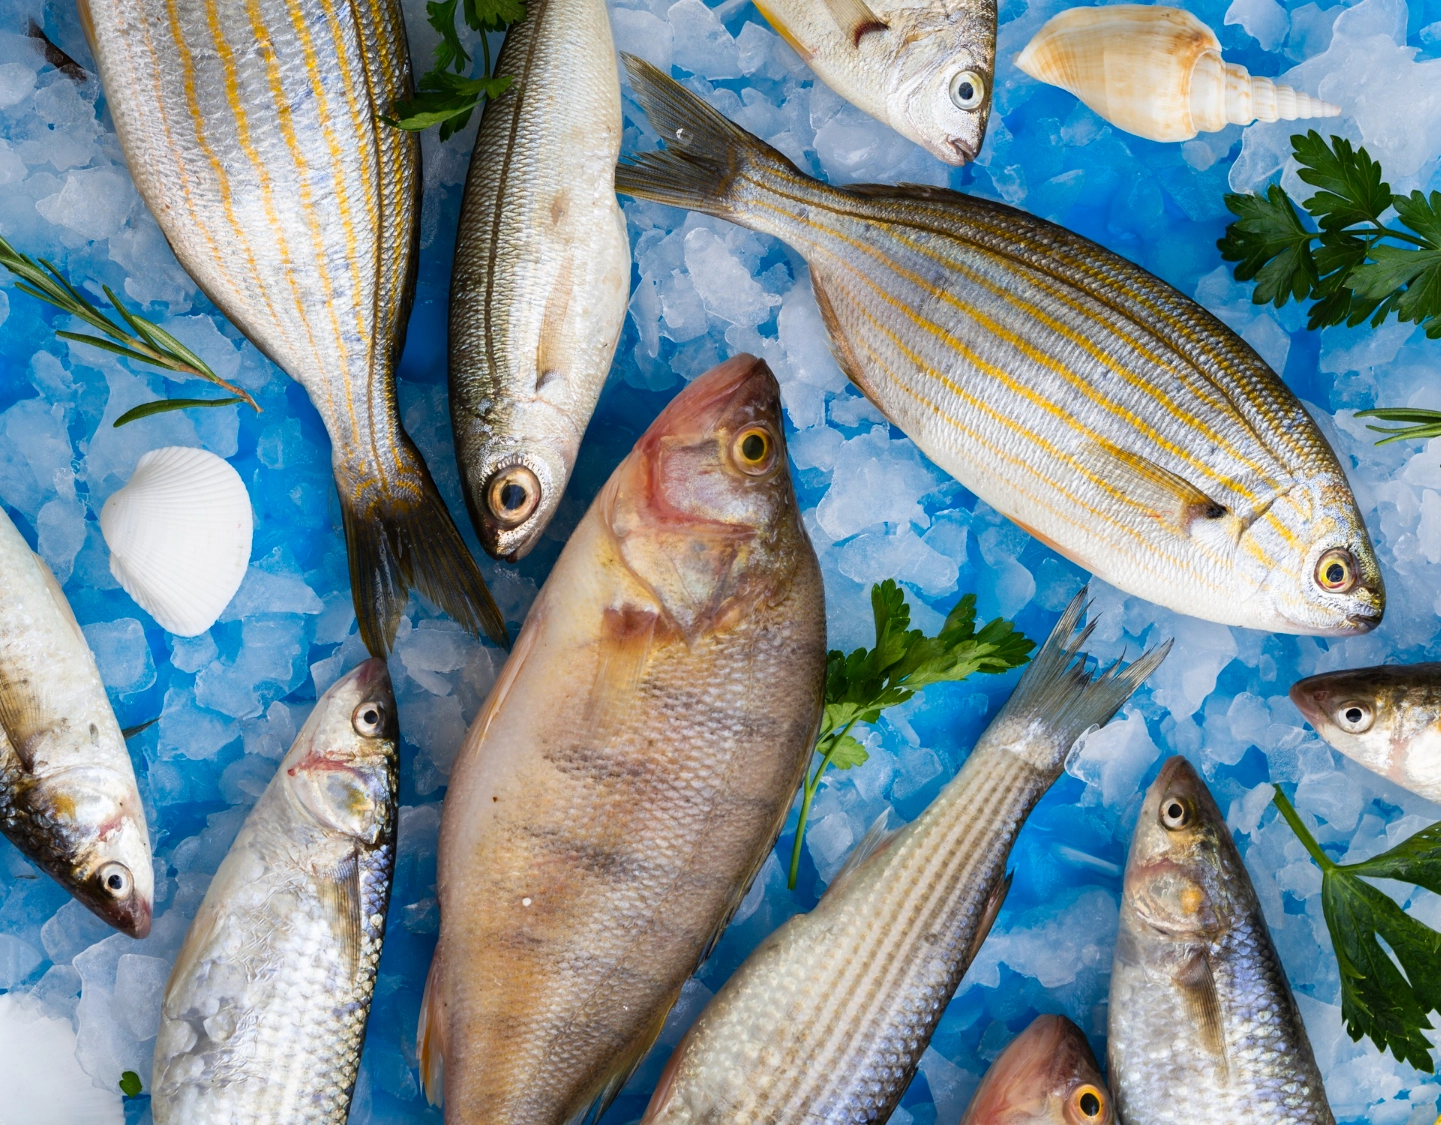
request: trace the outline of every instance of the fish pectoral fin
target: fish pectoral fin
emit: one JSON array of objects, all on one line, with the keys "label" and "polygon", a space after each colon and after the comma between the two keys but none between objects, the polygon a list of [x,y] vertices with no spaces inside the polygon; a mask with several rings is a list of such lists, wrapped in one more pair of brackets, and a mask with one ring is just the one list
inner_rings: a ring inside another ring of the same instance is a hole
[{"label": "fish pectoral fin", "polygon": [[1004,876],[992,889],[982,909],[981,914],[969,945],[964,962],[967,966],[973,961],[989,934],[1011,887],[1014,875],[1013,871]]},{"label": "fish pectoral fin", "polygon": [[0,728],[15,756],[27,772],[34,768],[34,736],[44,728],[45,707],[36,689],[39,685],[27,680],[19,682],[0,682]]},{"label": "fish pectoral fin", "polygon": [[654,607],[627,602],[617,607],[607,607],[603,613],[598,645],[599,657],[590,705],[596,727],[607,726],[611,718],[628,707],[629,698],[636,690],[644,674],[659,618],[659,611]]},{"label": "fish pectoral fin", "polygon": [[332,870],[321,875],[320,884],[322,908],[340,945],[343,962],[346,966],[348,978],[353,981],[358,973],[361,959],[362,925],[362,910],[358,853],[353,851]]},{"label": "fish pectoral fin", "polygon": [[829,292],[819,271],[812,266],[811,273],[812,287],[817,306],[825,326],[832,353],[843,373],[884,416],[885,412],[868,387],[864,378],[864,370],[854,353],[849,340],[835,311]]},{"label": "fish pectoral fin", "polygon": [[573,1111],[565,1120],[564,1125],[596,1125],[650,1050],[663,1029],[667,1017],[681,994],[678,988],[658,1010],[658,1014],[649,1025],[642,1028],[634,1040],[615,1060],[603,1076],[600,1088],[593,1098]]},{"label": "fish pectoral fin", "polygon": [[891,830],[885,826],[890,813],[888,809],[877,817],[846,859],[841,868],[827,887],[825,894],[839,893],[838,889],[846,882],[869,860],[883,851],[897,837],[904,827]]},{"label": "fish pectoral fin", "polygon": [[887,31],[888,25],[862,0],[825,0],[825,5],[840,28],[847,36],[852,45],[858,47],[863,37],[868,33]]},{"label": "fish pectoral fin", "polygon": [[1144,456],[1123,449],[1103,439],[1090,441],[1091,459],[1107,479],[1130,499],[1151,511],[1155,517],[1181,534],[1189,535],[1196,520],[1219,521],[1235,516],[1228,508],[1181,477]]},{"label": "fish pectoral fin", "polygon": [[443,1071],[445,1048],[445,1034],[444,1005],[441,997],[443,964],[440,948],[436,949],[428,972],[418,1022],[418,1061],[422,1086],[429,1104],[439,1106],[443,1104]]},{"label": "fish pectoral fin", "polygon": [[573,291],[573,258],[567,253],[552,283],[546,302],[539,335],[536,360],[536,393],[540,393],[557,379],[564,379],[569,356],[564,354],[562,346],[570,338],[565,329]]},{"label": "fish pectoral fin", "polygon": [[1173,976],[1180,991],[1188,1014],[1200,1030],[1202,1045],[1216,1058],[1223,1074],[1228,1070],[1221,1005],[1207,951],[1203,948],[1194,951]]}]

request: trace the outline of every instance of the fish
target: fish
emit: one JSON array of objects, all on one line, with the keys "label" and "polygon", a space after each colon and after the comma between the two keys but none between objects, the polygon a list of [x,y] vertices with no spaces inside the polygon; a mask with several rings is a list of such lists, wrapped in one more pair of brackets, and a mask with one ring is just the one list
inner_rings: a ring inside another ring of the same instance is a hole
[{"label": "fish", "polygon": [[1109,995],[1108,1068],[1119,1119],[1130,1125],[1335,1125],[1311,1046],[1250,879],[1222,815],[1206,785],[1183,757],[1172,757],[1146,792],[1125,869],[1119,927]]},{"label": "fish", "polygon": [[413,88],[399,0],[336,6],[289,0],[79,0],[80,13],[131,178],[182,265],[205,294],[259,350],[305,388],[328,431],[360,636],[374,656],[388,652],[412,586],[473,632],[507,645],[506,625],[442,500],[424,460],[401,424],[394,381],[413,297],[418,245],[421,179],[418,138],[378,120]]},{"label": "fish", "polygon": [[1115,1125],[1113,1102],[1084,1033],[1070,1019],[1055,1015],[1040,1015],[1022,1032],[990,1067],[971,1100],[959,1125]]},{"label": "fish", "polygon": [[765,939],[708,1003],[673,1051],[642,1120],[644,1125],[754,1125],[758,1122],[875,1123],[887,1121],[910,1082],[942,1014],[993,924],[1011,883],[1005,869],[1012,845],[1032,808],[1061,774],[1066,756],[1083,732],[1106,723],[1166,656],[1169,642],[1144,654],[1122,671],[1118,663],[1094,676],[1077,657],[1094,626],[1076,632],[1085,608],[1084,589],[1068,606],[1001,711],[981,736],[961,770],[913,823],[887,835],[878,823],[858,844],[813,911],[794,917]]},{"label": "fish", "polygon": [[118,930],[138,939],[150,933],[153,907],[154,871],[146,818],[129,753],[90,648],[57,580],[0,506],[0,832],[83,905]]},{"label": "fish", "polygon": [[425,1093],[450,1122],[503,1121],[510,1125],[558,1125],[601,1114],[650,1047],[687,979],[718,938],[774,844],[812,753],[821,713],[826,658],[824,593],[818,563],[801,519],[787,465],[778,383],[763,360],[739,354],[694,381],[668,404],[613,473],[566,544],[529,614],[512,652],[455,761],[441,818],[437,875],[440,933],[423,1000],[418,1041]]},{"label": "fish", "polygon": [[998,14],[996,0],[951,0],[945,3],[919,3],[914,0],[760,0],[756,8],[823,81],[853,104],[950,165],[963,165],[975,159],[981,150],[992,106]]},{"label": "fish", "polygon": [[1290,699],[1326,743],[1363,766],[1432,801],[1441,803],[1441,663],[1420,663],[1409,665],[1390,665],[1321,674],[1298,681],[1290,690]]},{"label": "fish", "polygon": [[1170,609],[1220,623],[1287,633],[1351,636],[1375,628],[1385,608],[1380,568],[1342,466],[1305,409],[1251,347],[1199,305],[1127,260],[1065,229],[996,202],[916,185],[824,186],[641,59],[626,56],[632,86],[667,148],[634,156],[616,171],[618,192],[717,216],[784,240],[808,261],[812,286],[839,365],[856,386],[941,469],[1047,545],[1111,585]]},{"label": "fish", "polygon": [[323,694],[219,866],[182,944],[163,993],[150,1094],[155,1125],[344,1125],[348,1115],[379,961],[395,857],[398,803],[397,713],[386,662],[371,657],[337,681]]},{"label": "fish", "polygon": [[534,547],[556,512],[609,369],[624,321],[629,295],[630,247],[613,182],[622,129],[620,90],[609,19],[603,0],[530,0],[524,20],[508,29],[495,74],[514,79],[506,91],[487,103],[472,156],[459,221],[450,304],[450,399],[455,448],[468,509],[482,546],[494,557],[518,561]]}]

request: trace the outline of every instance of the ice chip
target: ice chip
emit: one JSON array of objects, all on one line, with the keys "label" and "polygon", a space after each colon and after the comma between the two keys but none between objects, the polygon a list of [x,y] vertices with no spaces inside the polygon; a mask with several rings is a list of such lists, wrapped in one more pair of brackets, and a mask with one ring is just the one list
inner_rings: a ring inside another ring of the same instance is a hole
[{"label": "ice chip", "polygon": [[126,1119],[119,1091],[112,1083],[98,1089],[76,1060],[76,1035],[67,1020],[49,1016],[22,994],[8,993],[0,996],[0,1084],[4,1091],[0,1120],[25,1125],[123,1125]]},{"label": "ice chip", "polygon": [[669,19],[674,37],[673,64],[709,79],[737,78],[741,76],[739,52],[735,41],[709,8],[699,0],[678,0],[669,9]]},{"label": "ice chip", "polygon": [[122,618],[114,621],[99,622],[83,627],[86,640],[95,656],[102,679],[108,689],[120,695],[130,695],[150,687],[156,680],[156,670],[143,627],[135,618]]}]

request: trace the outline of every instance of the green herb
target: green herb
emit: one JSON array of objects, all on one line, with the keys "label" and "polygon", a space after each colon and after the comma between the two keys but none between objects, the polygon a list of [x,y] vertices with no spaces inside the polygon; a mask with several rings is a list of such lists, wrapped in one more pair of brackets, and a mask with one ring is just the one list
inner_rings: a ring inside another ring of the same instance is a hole
[{"label": "green herb", "polygon": [[139,405],[121,415],[113,424],[113,428],[118,428],[131,422],[157,414],[183,409],[220,407],[241,402],[241,398],[232,396],[215,399],[195,399],[187,398],[160,400]]},{"label": "green herb", "polygon": [[[409,131],[420,131],[438,123],[442,142],[466,126],[473,112],[485,98],[494,99],[511,86],[511,76],[494,77],[487,33],[501,31],[526,17],[524,0],[433,0],[426,5],[428,23],[442,36],[434,52],[435,67],[419,78],[417,95],[394,106],[395,117],[381,117],[387,124]],[[458,4],[467,26],[481,34],[482,66],[480,75],[473,78],[464,76],[471,59],[460,40],[456,22]]]},{"label": "green herb", "polygon": [[127,1070],[123,1072],[118,1084],[123,1095],[128,1098],[133,1098],[139,1096],[143,1089],[141,1080],[136,1072]]},{"label": "green herb", "polygon": [[926,637],[920,629],[910,629],[910,609],[904,593],[894,580],[887,580],[871,588],[876,641],[874,649],[857,649],[848,655],[837,649],[828,652],[824,710],[815,751],[820,761],[803,781],[801,809],[789,869],[789,888],[795,888],[804,837],[812,802],[829,767],[845,770],[862,764],[869,758],[866,749],[850,732],[857,723],[875,723],[884,709],[907,701],[919,690],[931,684],[963,680],[974,673],[1001,673],[1026,663],[1035,643],[1016,631],[1012,622],[997,618],[975,631],[975,595],[967,594],[954,606],[936,637]]},{"label": "green herb", "polygon": [[[1309,227],[1286,192],[1274,184],[1263,194],[1227,194],[1225,204],[1238,218],[1217,243],[1224,260],[1237,263],[1234,270],[1237,280],[1256,280],[1253,302],[1281,307],[1289,300],[1314,300],[1307,325],[1313,329],[1344,323],[1354,327],[1368,320],[1377,328],[1393,313],[1399,321],[1423,325],[1428,337],[1441,339],[1441,193],[1393,195],[1378,163],[1342,137],[1332,136],[1329,147],[1315,130],[1291,138],[1299,179],[1320,189],[1301,205],[1319,229]],[[1400,226],[1386,225],[1382,218],[1393,209]]]},{"label": "green herb", "polygon": [[1367,426],[1370,430],[1387,435],[1376,442],[1377,446],[1400,440],[1424,440],[1441,436],[1441,411],[1405,408],[1380,408],[1356,412],[1356,417],[1374,417],[1383,421],[1403,424],[1398,428],[1391,429],[1375,426]]},{"label": "green herb", "polygon": [[1430,826],[1382,854],[1360,863],[1338,865],[1325,854],[1277,785],[1273,802],[1323,872],[1322,906],[1340,969],[1343,1020],[1353,1041],[1368,1035],[1377,1047],[1429,1074],[1434,1071],[1430,1044],[1421,1031],[1432,1029],[1427,1013],[1441,1012],[1441,935],[1406,914],[1389,896],[1361,881],[1360,877],[1397,879],[1441,894],[1441,823]]},{"label": "green herb", "polygon": [[133,360],[185,375],[197,376],[224,388],[257,411],[259,407],[247,392],[218,376],[201,358],[156,324],[127,310],[107,285],[101,288],[129,331],[117,325],[81,292],[69,283],[49,261],[33,259],[18,251],[0,236],[0,264],[18,278],[16,288],[78,318],[105,335],[97,336],[57,330],[59,338],[87,344]]}]

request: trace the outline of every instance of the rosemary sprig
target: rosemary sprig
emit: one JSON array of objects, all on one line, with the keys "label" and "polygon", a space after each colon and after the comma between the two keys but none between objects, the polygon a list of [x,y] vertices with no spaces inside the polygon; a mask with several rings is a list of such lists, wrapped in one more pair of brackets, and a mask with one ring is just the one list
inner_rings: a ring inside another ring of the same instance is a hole
[{"label": "rosemary sprig", "polygon": [[1397,428],[1390,429],[1378,426],[1367,426],[1371,431],[1387,435],[1376,442],[1377,446],[1397,441],[1408,440],[1424,440],[1441,436],[1441,411],[1406,408],[1376,408],[1357,412],[1356,417],[1374,417],[1381,421],[1404,424]]}]

